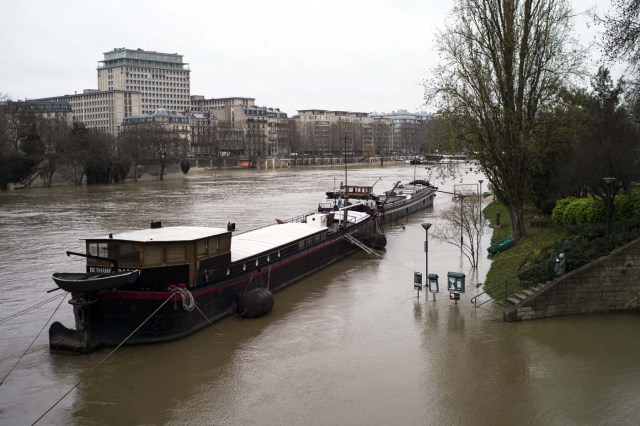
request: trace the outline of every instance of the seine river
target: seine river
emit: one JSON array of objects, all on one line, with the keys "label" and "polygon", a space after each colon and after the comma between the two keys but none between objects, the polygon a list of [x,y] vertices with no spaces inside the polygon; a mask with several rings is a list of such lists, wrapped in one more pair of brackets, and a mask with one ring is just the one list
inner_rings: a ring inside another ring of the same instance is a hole
[{"label": "seine river", "polygon": [[[48,324],[54,320],[73,326],[71,305],[59,299],[5,321],[7,317],[58,294],[45,292],[55,287],[49,274],[83,270],[83,259],[65,256],[65,250],[84,251],[82,238],[146,227],[155,219],[166,225],[225,226],[230,220],[241,231],[313,210],[326,192],[344,180],[343,168],[307,169],[194,171],[184,178],[108,186],[40,188],[0,193],[0,376],[5,377],[35,338],[33,345],[0,387],[0,425],[32,424],[62,398],[37,424],[122,425],[200,424],[213,425],[636,425],[640,418],[640,340],[638,315],[601,315],[512,323],[502,322],[499,308],[488,304],[476,310],[470,302],[490,265],[484,255],[477,275],[468,269],[455,246],[429,239],[429,272],[440,275],[441,292],[435,298],[413,290],[413,271],[425,271],[423,222],[445,227],[438,213],[452,204],[451,195],[438,194],[434,207],[385,227],[389,246],[381,260],[358,253],[276,294],[274,311],[261,319],[228,318],[183,340],[164,344],[121,348],[93,371],[112,349],[104,349],[85,356],[50,354],[48,348]],[[356,168],[349,171],[349,183],[374,184],[377,192],[391,189],[395,181],[429,177],[424,167],[393,165],[386,167]],[[442,288],[448,271],[467,273],[467,291],[456,305]],[[458,184],[476,184],[479,176],[465,164],[455,181],[432,180],[443,189],[451,191]],[[490,237],[488,233],[483,240],[483,256]]]}]

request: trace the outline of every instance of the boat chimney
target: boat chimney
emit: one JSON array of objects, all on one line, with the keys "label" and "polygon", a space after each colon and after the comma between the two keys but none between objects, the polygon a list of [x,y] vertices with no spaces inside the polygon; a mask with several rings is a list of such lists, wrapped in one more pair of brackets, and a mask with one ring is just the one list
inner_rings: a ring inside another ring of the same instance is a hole
[{"label": "boat chimney", "polygon": [[161,228],[161,221],[151,221],[150,226],[151,229],[156,229]]},{"label": "boat chimney", "polygon": [[111,233],[109,233],[109,239],[113,239],[113,234]]}]

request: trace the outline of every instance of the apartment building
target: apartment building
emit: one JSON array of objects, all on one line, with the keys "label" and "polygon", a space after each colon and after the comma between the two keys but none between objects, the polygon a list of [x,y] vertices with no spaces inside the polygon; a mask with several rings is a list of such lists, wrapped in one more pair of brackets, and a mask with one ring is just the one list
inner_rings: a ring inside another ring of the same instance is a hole
[{"label": "apartment building", "polygon": [[[245,155],[250,157],[288,155],[289,151],[289,120],[286,114],[277,108],[261,107],[255,105],[255,98],[236,97],[207,99],[203,96],[196,95],[191,96],[192,112],[198,114],[210,114],[216,119],[221,146],[233,154]],[[242,150],[238,149],[238,132],[242,135]]]},{"label": "apartment building", "polygon": [[330,111],[319,109],[307,109],[303,110],[298,110],[298,114],[293,118],[297,120],[298,149],[306,153],[321,154],[328,154],[333,150],[331,138],[331,124],[329,116]]},{"label": "apartment building", "polygon": [[188,118],[190,129],[191,139],[190,153],[197,157],[217,157],[219,154],[219,146],[217,136],[216,118],[207,113],[191,113]]},{"label": "apartment building", "polygon": [[195,113],[209,113],[215,116],[217,120],[235,125],[236,119],[241,123],[247,118],[244,115],[244,108],[255,107],[255,98],[238,97],[222,98],[215,98],[207,99],[203,96],[194,94],[191,98],[191,110]]},{"label": "apartment building", "polygon": [[98,63],[98,90],[102,91],[123,90],[141,92],[141,114],[151,114],[160,108],[172,112],[184,112],[189,110],[191,105],[190,94],[190,70],[187,63],[183,63],[183,56],[175,53],[171,54],[136,49],[117,48],[104,54],[104,59]]},{"label": "apartment building", "polygon": [[427,141],[426,123],[432,118],[431,114],[425,113],[412,113],[405,110],[400,110],[396,112],[380,114],[372,114],[372,118],[386,119],[389,121],[391,129],[391,137],[389,145],[389,149],[390,153],[417,154],[424,151]]},{"label": "apartment building", "polygon": [[73,113],[71,106],[68,101],[60,100],[26,100],[24,101],[8,101],[0,103],[0,107],[9,114],[27,121],[31,118],[59,119],[63,121],[68,125],[72,125]]},{"label": "apartment building", "polygon": [[189,142],[191,137],[188,117],[179,113],[172,112],[165,109],[160,108],[150,114],[143,114],[126,117],[122,123],[123,129],[131,126],[156,124],[160,126],[169,133],[181,139]]},{"label": "apartment building", "polygon": [[298,115],[294,117],[297,121],[297,131],[300,150],[318,155],[341,155],[345,152],[350,155],[356,154],[373,156],[382,147],[388,145],[390,134],[389,120],[379,117],[371,117],[368,113],[360,112],[336,111],[313,109],[298,110]]},{"label": "apartment building", "polygon": [[111,135],[115,136],[119,133],[121,124],[126,117],[141,114],[140,106],[141,92],[122,90],[117,90],[103,91],[90,89],[86,89],[80,94],[66,95],[55,97],[38,99],[38,101],[51,102],[65,102],[69,104],[72,111],[73,122],[82,123],[88,128],[94,128]]}]

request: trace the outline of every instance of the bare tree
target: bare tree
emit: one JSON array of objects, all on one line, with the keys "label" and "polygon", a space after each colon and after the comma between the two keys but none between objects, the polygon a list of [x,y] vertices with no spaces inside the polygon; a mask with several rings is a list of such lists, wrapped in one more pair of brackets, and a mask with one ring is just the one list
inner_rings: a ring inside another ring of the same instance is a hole
[{"label": "bare tree", "polygon": [[123,130],[118,137],[118,155],[125,160],[133,163],[134,179],[137,183],[137,168],[140,163],[146,159],[149,148],[150,141],[149,136],[152,133],[150,125],[141,123],[127,126]]},{"label": "bare tree", "polygon": [[173,163],[178,162],[185,157],[188,150],[188,144],[187,140],[180,137],[180,135],[170,129],[157,124],[152,124],[148,135],[150,144],[147,153],[149,155],[148,159],[160,165],[159,179],[163,180],[167,165]]},{"label": "bare tree", "polygon": [[44,175],[47,187],[51,187],[54,173],[58,170],[62,162],[65,161],[65,154],[68,150],[69,143],[71,135],[70,128],[63,119],[54,118],[50,119],[40,119],[37,123],[37,129],[40,140],[43,145],[43,161],[40,166],[40,172]]},{"label": "bare tree", "polygon": [[15,138],[14,131],[12,128],[12,118],[9,106],[6,102],[10,100],[9,96],[2,92],[0,92],[0,151],[3,155],[11,148],[13,152]]},{"label": "bare tree", "polygon": [[438,38],[440,54],[443,61],[434,71],[434,80],[425,83],[427,100],[438,107],[442,117],[451,121],[457,136],[478,162],[493,187],[496,197],[510,210],[510,231],[515,238],[526,235],[524,220],[524,206],[530,196],[530,172],[541,142],[540,133],[550,124],[541,120],[542,112],[553,107],[560,91],[580,69],[584,55],[571,37],[571,11],[566,0],[457,0],[452,14],[454,21]]},{"label": "bare tree", "polygon": [[436,239],[458,247],[469,262],[472,268],[476,269],[479,263],[480,245],[481,239],[484,234],[486,227],[486,222],[481,211],[477,194],[470,194],[468,195],[459,195],[457,201],[441,213],[441,217],[445,222],[444,226],[437,226],[432,232],[432,236]]}]

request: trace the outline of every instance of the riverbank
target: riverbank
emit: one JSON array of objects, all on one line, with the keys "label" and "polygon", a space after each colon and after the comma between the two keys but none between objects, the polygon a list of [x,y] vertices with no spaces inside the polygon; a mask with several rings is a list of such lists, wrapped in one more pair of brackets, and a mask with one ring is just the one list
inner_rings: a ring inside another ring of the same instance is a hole
[{"label": "riverbank", "polygon": [[[281,163],[271,162],[260,162],[261,167],[250,167],[238,165],[238,161],[222,162],[218,163],[212,160],[198,159],[191,159],[190,171],[216,170],[214,171],[251,170],[324,169],[345,169],[345,164],[343,159],[336,159],[309,157],[305,157],[296,161],[286,161]],[[382,161],[376,157],[374,161],[355,159],[347,161],[347,169],[368,168],[401,167],[405,165],[405,159],[387,158]],[[159,180],[160,166],[155,164],[148,165],[138,165],[135,172],[137,177],[133,178],[133,169],[128,176],[124,181],[128,183]],[[67,167],[61,167],[54,174],[51,185],[52,187],[67,186],[83,186],[87,185],[85,176],[80,185],[75,183],[72,169]],[[42,175],[35,173],[24,183],[15,183],[9,184],[8,190],[13,190],[46,187],[47,183]],[[181,170],[180,163],[167,165],[163,180],[185,179],[187,174]]]},{"label": "riverbank", "polygon": [[[494,299],[502,301],[505,297],[505,284],[515,291],[521,289],[517,275],[524,263],[532,256],[539,254],[542,249],[566,238],[566,230],[556,227],[550,227],[547,222],[536,217],[533,211],[526,211],[525,217],[527,236],[522,238],[511,248],[501,253],[492,255],[492,262],[484,284],[484,290]],[[510,230],[509,223],[510,217],[507,207],[495,201],[487,206],[483,211],[493,230],[491,244],[495,244],[502,239],[510,236]]]}]

